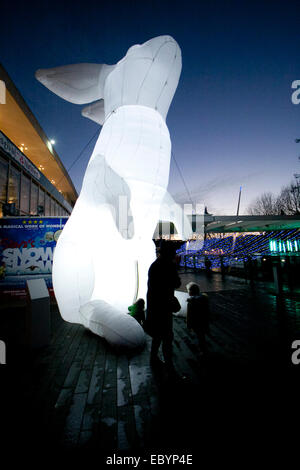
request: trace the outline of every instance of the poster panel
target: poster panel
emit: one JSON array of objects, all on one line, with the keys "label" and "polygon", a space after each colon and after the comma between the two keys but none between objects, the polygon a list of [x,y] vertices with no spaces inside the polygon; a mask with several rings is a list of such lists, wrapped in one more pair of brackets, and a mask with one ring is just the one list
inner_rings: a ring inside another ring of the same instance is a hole
[{"label": "poster panel", "polygon": [[50,293],[53,294],[52,283],[52,269],[53,255],[56,243],[68,218],[68,217],[9,217],[0,219],[0,296],[25,296],[26,279],[44,278]]}]

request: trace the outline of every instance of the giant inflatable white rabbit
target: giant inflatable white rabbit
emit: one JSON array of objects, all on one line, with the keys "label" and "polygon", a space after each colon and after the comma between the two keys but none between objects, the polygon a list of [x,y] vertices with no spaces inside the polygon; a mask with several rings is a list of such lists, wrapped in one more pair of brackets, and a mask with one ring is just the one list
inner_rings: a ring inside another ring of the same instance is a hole
[{"label": "giant inflatable white rabbit", "polygon": [[[54,253],[53,270],[53,285],[61,315],[67,321],[82,324],[114,345],[133,347],[143,345],[144,333],[141,327],[127,312],[127,307],[139,297],[145,298],[147,282],[147,272],[155,257],[155,247],[152,239],[158,220],[165,217],[164,211],[172,206],[169,216],[183,240],[191,234],[191,226],[167,191],[170,164],[171,144],[165,119],[179,80],[181,69],[181,51],[175,40],[169,36],[161,36],[130,48],[123,59],[115,65],[89,64],[70,65],[37,71],[36,78],[49,89],[67,101],[78,104],[94,103],[83,109],[82,114],[103,126],[87,167],[80,195],[59,239]],[[123,229],[118,223],[124,215],[120,208],[127,197],[132,223]]]}]

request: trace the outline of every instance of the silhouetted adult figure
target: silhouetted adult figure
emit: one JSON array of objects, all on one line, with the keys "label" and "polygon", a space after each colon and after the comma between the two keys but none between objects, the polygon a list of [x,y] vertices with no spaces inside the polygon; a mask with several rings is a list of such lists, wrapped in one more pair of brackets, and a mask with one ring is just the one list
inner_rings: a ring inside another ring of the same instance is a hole
[{"label": "silhouetted adult figure", "polygon": [[205,270],[207,275],[210,276],[211,274],[211,270],[212,264],[209,258],[206,257],[205,262]]},{"label": "silhouetted adult figure", "polygon": [[169,370],[173,370],[172,352],[173,330],[173,326],[172,322],[173,318],[172,313],[174,310],[174,290],[180,286],[181,282],[177,270],[175,259],[176,250],[172,242],[163,241],[161,245],[157,259],[151,265],[148,272],[147,312],[146,323],[146,332],[152,336],[152,342],[150,364],[155,365],[159,363],[158,352],[161,342],[162,344],[162,349],[165,362]]}]

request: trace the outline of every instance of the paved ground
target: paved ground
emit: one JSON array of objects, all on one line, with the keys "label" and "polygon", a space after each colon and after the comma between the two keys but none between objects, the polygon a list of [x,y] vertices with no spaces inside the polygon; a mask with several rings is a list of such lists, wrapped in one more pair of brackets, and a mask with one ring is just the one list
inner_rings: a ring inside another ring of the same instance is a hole
[{"label": "paved ground", "polygon": [[[296,436],[290,426],[298,421],[300,367],[291,364],[291,341],[300,338],[300,298],[278,298],[265,292],[262,284],[250,285],[243,280],[228,278],[224,281],[218,273],[207,279],[204,274],[184,273],[182,277],[182,289],[191,279],[200,282],[203,290],[208,292],[213,315],[207,356],[203,358],[199,354],[196,338],[187,332],[184,318],[174,318],[174,356],[178,377],[168,377],[164,369],[152,370],[149,364],[150,337],[144,350],[135,354],[116,352],[102,340],[80,326],[66,323],[60,317],[56,306],[52,304],[52,339],[50,347],[32,353],[18,345],[22,330],[24,308],[20,305],[1,309],[2,336],[8,343],[7,366],[0,366],[4,381],[2,405],[1,425],[7,439],[14,444],[16,449],[26,449],[26,454],[41,449],[49,457],[58,457],[58,450],[75,455],[96,455],[100,464],[116,452],[120,455],[140,455],[149,460],[149,453],[191,453],[197,467],[208,456],[211,466],[216,459],[227,460],[233,459],[238,449],[244,453],[244,459],[267,457],[282,450],[283,437],[288,435],[291,449]],[[13,324],[20,335],[11,334]]]},{"label": "paved ground", "polygon": [[223,276],[219,273],[212,273],[212,272],[208,275],[203,271],[195,271],[192,269],[186,269],[188,270],[181,269],[181,275],[182,283],[179,290],[186,291],[186,284],[191,281],[199,284],[202,291],[205,292],[212,292],[234,290],[238,290],[242,289],[247,286],[247,282],[245,279],[227,275]]}]

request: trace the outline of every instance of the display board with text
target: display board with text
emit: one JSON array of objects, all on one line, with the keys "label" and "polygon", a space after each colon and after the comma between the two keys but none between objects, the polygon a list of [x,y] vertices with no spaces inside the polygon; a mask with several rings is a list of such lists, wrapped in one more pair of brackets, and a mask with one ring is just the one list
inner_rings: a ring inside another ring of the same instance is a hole
[{"label": "display board with text", "polygon": [[52,271],[53,255],[56,243],[68,218],[66,217],[22,217],[13,218],[9,217],[0,219],[0,294],[5,295],[25,295],[26,280],[36,278],[44,278],[48,288],[52,294]]}]

